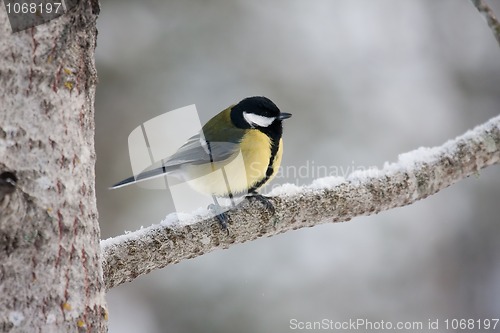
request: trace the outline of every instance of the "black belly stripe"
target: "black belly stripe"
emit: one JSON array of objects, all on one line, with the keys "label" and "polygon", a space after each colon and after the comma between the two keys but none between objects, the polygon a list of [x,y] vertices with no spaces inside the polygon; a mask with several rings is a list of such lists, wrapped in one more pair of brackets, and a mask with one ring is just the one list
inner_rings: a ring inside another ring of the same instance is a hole
[{"label": "black belly stripe", "polygon": [[278,151],[279,147],[280,138],[270,138],[271,140],[271,152],[269,161],[268,166],[266,172],[266,176],[261,180],[254,184],[248,191],[249,193],[256,192],[256,190],[265,184],[270,178],[274,171],[273,166],[274,161]]}]

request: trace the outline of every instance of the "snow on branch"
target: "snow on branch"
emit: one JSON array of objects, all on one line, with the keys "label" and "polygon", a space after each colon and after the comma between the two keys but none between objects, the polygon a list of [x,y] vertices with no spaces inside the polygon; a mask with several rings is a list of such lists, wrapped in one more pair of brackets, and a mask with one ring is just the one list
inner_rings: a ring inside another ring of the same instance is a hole
[{"label": "snow on branch", "polygon": [[485,0],[471,0],[474,5],[478,10],[485,18],[497,41],[500,46],[500,23],[496,17],[495,16],[492,9],[489,7]]},{"label": "snow on branch", "polygon": [[374,214],[393,208],[408,205],[435,193],[473,174],[477,174],[480,169],[500,162],[500,115],[440,147],[422,148],[400,155],[396,163],[386,163],[382,169],[371,169],[352,173],[346,179],[335,177],[317,179],[310,185],[302,187],[291,185],[284,185],[273,192],[272,201],[276,209],[274,217],[257,201],[245,201],[236,209],[229,212],[229,234],[222,230],[216,219],[193,215],[189,224],[179,222],[170,216],[169,221],[120,236],[102,241],[104,280],[108,289],[132,280],[139,276],[185,259],[193,258],[220,248],[227,248],[234,244],[246,242],[261,237],[268,237],[291,230],[312,226],[324,223],[348,221],[354,217]]}]

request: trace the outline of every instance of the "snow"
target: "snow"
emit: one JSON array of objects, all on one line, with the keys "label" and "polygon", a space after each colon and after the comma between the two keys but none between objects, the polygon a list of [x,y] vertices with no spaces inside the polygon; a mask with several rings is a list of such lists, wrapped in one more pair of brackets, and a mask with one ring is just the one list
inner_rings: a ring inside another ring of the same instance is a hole
[{"label": "snow", "polygon": [[491,152],[496,150],[496,145],[493,139],[484,135],[484,132],[490,128],[498,125],[499,116],[498,116],[483,124],[467,131],[466,133],[444,143],[442,146],[429,148],[430,147],[420,147],[412,151],[405,153],[399,155],[397,163],[390,163],[386,162],[382,170],[392,172],[411,169],[418,165],[435,163],[434,162],[442,156],[451,155],[457,147],[458,142],[463,141],[484,141],[488,150]]},{"label": "snow", "polygon": [[213,216],[214,215],[205,208],[200,208],[191,213],[174,212],[168,215],[158,224],[154,224],[148,227],[141,226],[139,230],[131,232],[126,230],[123,235],[109,238],[101,241],[101,249],[107,248],[124,242],[141,239],[148,236],[147,234],[163,227],[173,227],[189,225]]},{"label": "snow", "polygon": [[377,178],[381,176],[383,171],[375,167],[372,167],[364,170],[356,170],[351,173],[347,178],[347,181],[356,184],[360,183],[365,182],[373,178]]},{"label": "snow", "polygon": [[410,152],[401,154],[398,157],[398,162],[396,163],[389,164],[386,162],[383,169],[390,169],[391,166],[395,166],[398,170],[411,168],[418,164],[432,162],[441,151],[441,149],[437,148],[419,147],[419,148]]},{"label": "snow", "polygon": [[272,196],[292,196],[302,192],[304,187],[289,183],[287,183],[280,186],[273,188],[271,192],[267,195]]},{"label": "snow", "polygon": [[297,195],[304,192],[332,188],[342,183],[346,182],[346,178],[335,176],[325,177],[316,179],[309,185],[302,186],[298,186],[290,183],[286,183],[280,186],[274,188],[267,195],[272,196],[289,197]]},{"label": "snow", "polygon": [[124,232],[126,233],[115,237],[111,237],[100,242],[101,248],[102,249],[116,245],[122,243],[129,241],[143,238],[150,232],[161,228],[161,225],[155,224],[145,228],[141,226],[139,230],[132,232]]},{"label": "snow", "polygon": [[192,224],[196,222],[213,216],[213,214],[205,208],[201,207],[196,210],[190,213],[181,212],[177,212],[167,215],[165,219],[161,221],[160,225],[165,226],[170,226],[187,225]]},{"label": "snow", "polygon": [[329,176],[331,177],[327,177],[319,178],[314,180],[311,185],[310,185],[305,188],[314,189],[330,189],[335,187],[342,183],[346,183],[346,179],[343,177],[333,176]]}]

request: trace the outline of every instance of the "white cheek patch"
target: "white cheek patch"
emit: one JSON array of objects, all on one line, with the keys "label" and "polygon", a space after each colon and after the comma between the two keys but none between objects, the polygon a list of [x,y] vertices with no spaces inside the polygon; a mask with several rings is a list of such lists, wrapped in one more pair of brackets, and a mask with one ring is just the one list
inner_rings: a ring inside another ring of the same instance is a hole
[{"label": "white cheek patch", "polygon": [[253,126],[255,125],[259,127],[267,127],[273,123],[276,118],[274,117],[267,117],[251,113],[243,112],[244,119],[251,125]]}]

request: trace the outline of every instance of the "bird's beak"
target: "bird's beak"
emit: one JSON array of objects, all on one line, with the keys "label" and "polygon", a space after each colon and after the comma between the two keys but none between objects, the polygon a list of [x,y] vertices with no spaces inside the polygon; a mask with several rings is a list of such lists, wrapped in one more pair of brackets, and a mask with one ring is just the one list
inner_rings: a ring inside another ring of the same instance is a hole
[{"label": "bird's beak", "polygon": [[291,113],[287,113],[281,112],[278,118],[280,120],[284,120],[289,118],[293,115]]}]

